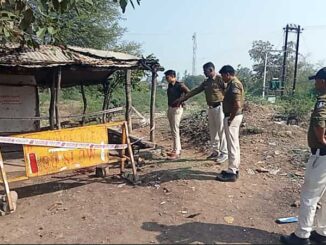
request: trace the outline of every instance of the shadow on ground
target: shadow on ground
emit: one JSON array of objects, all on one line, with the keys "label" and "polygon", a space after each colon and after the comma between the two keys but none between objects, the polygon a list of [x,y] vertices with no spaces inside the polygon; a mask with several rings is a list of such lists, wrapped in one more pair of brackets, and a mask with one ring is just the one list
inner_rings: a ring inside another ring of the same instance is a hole
[{"label": "shadow on ground", "polygon": [[224,244],[279,244],[279,235],[277,234],[258,229],[236,226],[221,224],[216,224],[196,222],[185,223],[180,225],[165,225],[154,222],[144,222],[141,228],[147,231],[159,232],[161,233],[155,237],[159,243],[172,244],[188,244],[192,243],[217,244],[221,243]]},{"label": "shadow on ground", "polygon": [[[128,178],[123,178],[121,177],[117,179],[113,176],[102,178],[94,177],[94,175],[90,175],[88,174],[75,172],[69,175],[59,176],[52,176],[50,182],[35,183],[22,186],[14,186],[10,188],[18,193],[19,198],[25,198],[55,192],[62,190],[66,190],[90,184],[95,183],[99,183],[116,185],[123,184],[132,184]],[[166,182],[183,179],[184,180],[215,180],[216,172],[205,172],[197,170],[194,170],[190,168],[183,168],[164,170],[153,171],[139,176],[141,181],[137,186],[149,186]],[[132,178],[132,174],[127,175]]]}]

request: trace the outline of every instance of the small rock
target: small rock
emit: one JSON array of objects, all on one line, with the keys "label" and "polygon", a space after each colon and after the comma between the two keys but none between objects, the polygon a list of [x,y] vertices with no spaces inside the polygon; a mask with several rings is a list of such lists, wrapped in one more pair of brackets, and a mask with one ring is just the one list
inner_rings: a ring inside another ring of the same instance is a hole
[{"label": "small rock", "polygon": [[225,218],[224,216],[224,221],[229,224],[232,224],[234,222],[234,218],[231,216],[226,216]]},{"label": "small rock", "polygon": [[269,170],[265,168],[258,168],[255,170],[259,173],[267,173],[271,170]]},{"label": "small rock", "polygon": [[187,214],[189,212],[185,210],[181,210],[183,211],[179,211],[183,214]]},{"label": "small rock", "polygon": [[123,184],[120,184],[116,187],[121,188],[127,184],[125,183],[121,183]]},{"label": "small rock", "polygon": [[296,172],[293,174],[299,177],[304,177],[304,173],[302,172],[297,172],[299,171]]},{"label": "small rock", "polygon": [[273,153],[276,155],[280,155],[281,153],[281,152],[277,150]]},{"label": "small rock", "polygon": [[162,205],[166,203],[165,201],[164,201],[159,204]]},{"label": "small rock", "polygon": [[250,175],[255,175],[255,171],[251,169],[247,169],[247,173]]},{"label": "small rock", "polygon": [[277,175],[277,173],[282,169],[273,169],[275,170],[270,170],[269,173],[273,175]]},{"label": "small rock", "polygon": [[166,188],[164,186],[163,191],[165,193],[170,193],[170,191]]},{"label": "small rock", "polygon": [[291,207],[296,207],[296,208],[300,207],[300,202],[301,201],[297,200],[295,202],[291,204]]},{"label": "small rock", "polygon": [[268,144],[271,146],[275,146],[278,145],[274,142],[269,142]]}]

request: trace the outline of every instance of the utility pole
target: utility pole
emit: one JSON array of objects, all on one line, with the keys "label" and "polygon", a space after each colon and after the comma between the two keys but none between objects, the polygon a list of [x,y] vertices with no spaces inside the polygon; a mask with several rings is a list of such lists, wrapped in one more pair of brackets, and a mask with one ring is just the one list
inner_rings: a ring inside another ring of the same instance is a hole
[{"label": "utility pole", "polygon": [[289,25],[287,24],[285,28],[283,28],[285,31],[285,41],[284,45],[283,62],[282,69],[281,86],[281,95],[283,96],[285,85],[284,87],[285,83],[286,66],[287,52],[288,37],[289,29]]},{"label": "utility pole", "polygon": [[299,52],[299,48],[300,34],[303,29],[302,30],[299,24],[296,31],[297,31],[296,51],[295,60],[294,78],[293,83],[293,87],[292,91],[294,95],[296,87],[297,73],[298,57]]},{"label": "utility pole", "polygon": [[266,50],[265,56],[264,67],[264,71],[263,84],[263,88],[262,97],[265,98],[266,81],[266,77],[267,63],[268,52]]},{"label": "utility pole", "polygon": [[284,52],[282,70],[282,77],[281,79],[282,85],[281,95],[283,95],[285,86],[286,70],[286,64],[288,49],[287,51],[288,40],[288,36],[289,32],[294,32],[297,34],[296,49],[295,61],[294,74],[292,92],[292,94],[294,94],[296,86],[297,74],[298,55],[299,53],[299,44],[300,34],[303,29],[300,26],[300,25],[287,24],[285,28],[283,28],[285,32],[285,37]]},{"label": "utility pole", "polygon": [[192,37],[193,43],[193,53],[192,68],[192,75],[195,76],[196,74],[196,68],[197,52],[197,36],[196,32],[195,32]]}]

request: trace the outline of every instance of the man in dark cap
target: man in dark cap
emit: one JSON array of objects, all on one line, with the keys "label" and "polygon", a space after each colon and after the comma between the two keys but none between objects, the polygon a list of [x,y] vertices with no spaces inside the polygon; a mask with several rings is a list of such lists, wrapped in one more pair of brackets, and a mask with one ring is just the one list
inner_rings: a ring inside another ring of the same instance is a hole
[{"label": "man in dark cap", "polygon": [[[304,181],[301,192],[300,206],[298,227],[297,227],[296,231],[288,236],[281,236],[280,240],[283,244],[294,245],[307,245],[313,242],[316,244],[326,244],[326,196],[325,192],[326,188],[326,141],[325,137],[326,119],[326,67],[324,67],[314,76],[309,77],[310,80],[315,80],[315,87],[318,94],[317,101],[311,115],[308,133],[308,144],[311,150],[311,155],[306,166]],[[322,207],[316,212],[318,202],[322,202]],[[316,226],[314,230],[313,229],[315,214],[316,214]]]}]

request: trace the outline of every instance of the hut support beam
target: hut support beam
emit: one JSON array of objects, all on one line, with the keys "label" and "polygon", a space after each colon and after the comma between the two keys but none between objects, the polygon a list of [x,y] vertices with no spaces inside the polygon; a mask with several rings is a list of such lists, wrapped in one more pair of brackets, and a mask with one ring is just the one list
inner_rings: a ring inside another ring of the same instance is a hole
[{"label": "hut support beam", "polygon": [[125,119],[127,121],[128,129],[129,132],[132,132],[132,123],[131,119],[132,105],[131,85],[131,70],[126,70],[125,77],[125,86],[126,102]]},{"label": "hut support beam", "polygon": [[155,106],[156,96],[157,78],[157,71],[154,67],[154,69],[152,69],[151,90],[151,94],[150,109],[150,141],[154,143],[155,143]]}]

